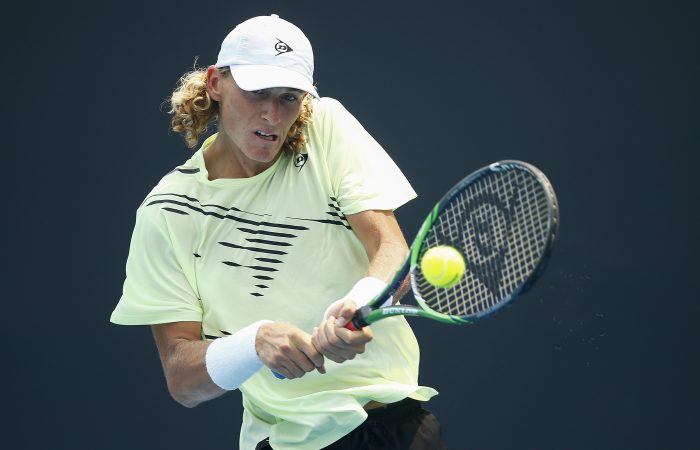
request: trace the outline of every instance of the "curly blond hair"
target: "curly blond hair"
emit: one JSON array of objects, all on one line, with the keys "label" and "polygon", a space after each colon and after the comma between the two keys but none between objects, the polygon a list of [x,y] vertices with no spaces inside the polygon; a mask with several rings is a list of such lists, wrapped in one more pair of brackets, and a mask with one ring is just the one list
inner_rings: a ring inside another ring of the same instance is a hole
[{"label": "curly blond hair", "polygon": [[[195,69],[184,74],[179,80],[176,88],[169,99],[171,119],[171,129],[176,132],[184,134],[184,138],[189,148],[195,148],[198,144],[200,139],[207,131],[209,126],[217,121],[219,112],[219,103],[211,99],[207,90],[207,69]],[[312,114],[312,99],[311,95],[306,95],[303,100],[299,116],[291,126],[282,148],[292,152],[299,152],[307,142],[307,137],[303,128],[311,122]],[[218,69],[223,74],[229,72],[229,68]]]}]

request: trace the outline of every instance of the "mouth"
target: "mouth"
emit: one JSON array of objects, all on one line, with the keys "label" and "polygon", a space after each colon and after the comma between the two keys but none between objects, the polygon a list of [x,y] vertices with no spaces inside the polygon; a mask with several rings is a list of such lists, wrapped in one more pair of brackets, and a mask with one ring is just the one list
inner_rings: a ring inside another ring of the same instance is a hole
[{"label": "mouth", "polygon": [[256,130],[254,134],[260,138],[267,141],[274,142],[279,138],[276,134],[271,134],[258,130]]}]

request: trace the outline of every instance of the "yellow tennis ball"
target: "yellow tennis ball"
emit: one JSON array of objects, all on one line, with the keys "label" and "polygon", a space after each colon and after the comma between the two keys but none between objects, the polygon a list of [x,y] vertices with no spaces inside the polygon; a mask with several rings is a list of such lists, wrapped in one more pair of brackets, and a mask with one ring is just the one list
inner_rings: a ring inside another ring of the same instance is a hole
[{"label": "yellow tennis ball", "polygon": [[420,263],[422,272],[425,279],[433,285],[442,288],[448,288],[452,287],[458,283],[465,273],[466,267],[464,259],[460,253],[453,247],[443,245],[434,247],[428,250],[424,255]]}]

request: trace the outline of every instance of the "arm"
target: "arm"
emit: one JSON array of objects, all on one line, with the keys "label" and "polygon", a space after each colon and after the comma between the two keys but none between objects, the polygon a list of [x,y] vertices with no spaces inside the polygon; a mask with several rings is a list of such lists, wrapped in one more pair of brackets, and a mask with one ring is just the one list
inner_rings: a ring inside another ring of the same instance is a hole
[{"label": "arm", "polygon": [[[348,221],[364,246],[370,262],[367,275],[389,283],[405,258],[408,252],[408,246],[392,211],[366,211],[361,213],[347,216]],[[408,276],[394,296],[395,302],[405,294],[408,288]]]},{"label": "arm", "polygon": [[154,325],[152,329],[165,375],[168,389],[172,397],[179,403],[186,407],[192,408],[203,402],[220,396],[226,392],[212,381],[207,372],[205,364],[205,354],[210,342],[200,340],[201,322],[178,322]]},{"label": "arm", "polygon": [[[200,339],[201,322],[178,322],[155,325],[152,328],[170,394],[177,402],[187,407],[194,407],[203,402],[219,397],[229,389],[238,387],[234,385],[221,387],[214,382],[207,368],[206,361],[207,352],[211,343]],[[324,374],[323,357],[311,343],[311,336],[290,324],[279,322],[272,322],[260,326],[255,335],[255,351],[261,363],[288,378],[298,378],[315,369]],[[242,353],[237,348],[229,348],[221,351],[231,351],[231,367],[235,369],[241,363],[236,360],[236,355]],[[223,373],[213,379],[239,378],[235,372],[223,367]],[[218,353],[217,358],[226,358],[227,354]],[[229,359],[223,359],[225,364]]]},{"label": "arm", "polygon": [[[392,211],[380,211],[371,210],[347,216],[348,221],[362,243],[369,259],[369,265],[367,276],[374,277],[386,282],[392,278],[408,252],[408,247],[394,215]],[[325,321],[314,333],[312,341],[323,355],[336,362],[342,362],[354,358],[356,354],[364,352],[366,343],[372,339],[372,333],[369,327],[354,332],[343,328],[355,313],[356,305],[353,299],[347,298],[331,308],[329,320]],[[401,297],[408,287],[405,280],[402,286],[394,297],[396,301]]]}]

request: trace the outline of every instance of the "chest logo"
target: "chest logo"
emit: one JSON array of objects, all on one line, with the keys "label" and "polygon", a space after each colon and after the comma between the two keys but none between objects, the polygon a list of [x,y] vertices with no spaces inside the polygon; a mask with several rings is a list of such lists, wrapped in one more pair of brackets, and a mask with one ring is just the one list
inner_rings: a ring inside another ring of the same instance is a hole
[{"label": "chest logo", "polygon": [[308,154],[302,154],[300,153],[295,156],[294,163],[295,167],[299,167],[299,173],[307,161],[308,159]]}]

